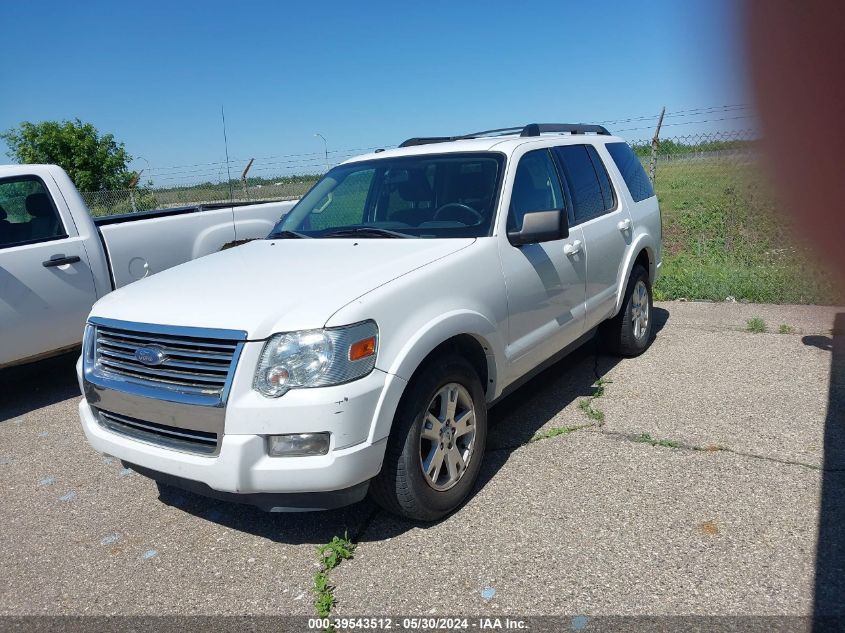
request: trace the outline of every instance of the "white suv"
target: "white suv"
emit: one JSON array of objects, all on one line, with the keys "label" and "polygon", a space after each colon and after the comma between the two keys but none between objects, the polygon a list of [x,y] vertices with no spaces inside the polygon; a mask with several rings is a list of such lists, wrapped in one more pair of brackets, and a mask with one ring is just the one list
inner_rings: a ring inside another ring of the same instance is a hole
[{"label": "white suv", "polygon": [[78,371],[84,397],[78,410],[90,445],[162,483],[278,511],[335,507],[361,500],[368,491],[386,509],[417,520],[435,520],[457,507],[473,488],[484,458],[488,407],[525,379],[588,339],[602,325],[604,339],[618,354],[636,355],[649,345],[652,326],[652,285],[661,263],[660,211],[650,183],[630,146],[598,125],[533,124],[457,137],[411,138],[398,148],[357,157],[330,170],[279,223],[268,238],[176,267],[111,293],[96,304],[89,318]]}]

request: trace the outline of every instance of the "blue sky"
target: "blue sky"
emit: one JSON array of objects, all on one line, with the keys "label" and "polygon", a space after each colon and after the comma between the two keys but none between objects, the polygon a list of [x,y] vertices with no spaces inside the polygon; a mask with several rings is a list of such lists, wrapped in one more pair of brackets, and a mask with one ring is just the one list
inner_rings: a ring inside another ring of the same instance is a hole
[{"label": "blue sky", "polygon": [[[137,159],[132,166],[155,176],[156,184],[218,179],[224,157],[220,109],[225,106],[230,156],[239,164],[255,156],[254,176],[321,165],[323,143],[314,133],[323,133],[335,163],[352,149],[394,145],[410,136],[461,133],[530,122],[617,121],[607,126],[630,139],[649,137],[652,121],[618,122],[658,112],[663,104],[670,113],[705,107],[747,103],[737,3],[723,0],[695,1],[582,2],[542,1],[309,2],[71,2],[50,0],[38,3],[14,2],[4,6],[4,50],[0,102],[0,130],[28,121],[79,118],[115,135]],[[749,109],[667,118],[667,135],[752,126]],[[721,117],[731,120],[696,123]]]}]

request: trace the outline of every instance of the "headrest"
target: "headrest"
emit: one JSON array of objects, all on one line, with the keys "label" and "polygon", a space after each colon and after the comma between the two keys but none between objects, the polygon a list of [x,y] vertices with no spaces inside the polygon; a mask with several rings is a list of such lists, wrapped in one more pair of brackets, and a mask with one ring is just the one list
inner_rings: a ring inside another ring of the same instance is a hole
[{"label": "headrest", "polygon": [[46,193],[34,193],[27,196],[25,200],[26,209],[29,215],[33,217],[37,217],[41,218],[46,217],[54,217],[54,212],[49,198]]},{"label": "headrest", "polygon": [[397,184],[397,191],[402,199],[409,202],[416,202],[429,201],[433,198],[431,188],[425,175],[422,170],[408,170],[408,180]]},{"label": "headrest", "polygon": [[461,180],[459,190],[463,199],[476,199],[489,197],[493,191],[492,181],[495,176],[495,171],[489,170],[487,172],[479,171],[471,172],[459,175]]},{"label": "headrest", "polygon": [[4,220],[8,217],[7,213],[3,207],[1,205],[0,208],[0,221]]}]

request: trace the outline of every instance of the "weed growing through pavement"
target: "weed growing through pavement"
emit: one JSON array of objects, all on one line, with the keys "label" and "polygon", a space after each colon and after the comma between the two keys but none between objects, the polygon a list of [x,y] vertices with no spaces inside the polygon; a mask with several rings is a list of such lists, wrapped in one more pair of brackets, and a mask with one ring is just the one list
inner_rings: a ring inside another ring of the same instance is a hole
[{"label": "weed growing through pavement", "polygon": [[[336,567],[344,560],[351,559],[356,545],[349,540],[348,536],[345,532],[343,539],[335,535],[330,542],[317,547],[317,552],[322,568],[315,574],[313,588],[315,596],[314,606],[319,617],[324,618],[329,617],[336,602],[334,594],[334,587],[330,584],[329,572]],[[333,630],[332,626],[327,630]]]},{"label": "weed growing through pavement", "polygon": [[558,436],[568,434],[573,432],[594,425],[592,424],[585,425],[579,425],[563,427],[555,427],[545,431],[539,432],[531,438],[530,442],[533,442]]},{"label": "weed growing through pavement", "polygon": [[643,433],[634,439],[637,442],[649,444],[653,446],[658,446],[672,448],[680,448],[681,444],[675,441],[666,439],[659,439],[653,438],[649,433]]},{"label": "weed growing through pavement", "polygon": [[604,395],[606,385],[613,381],[601,378],[596,381],[593,387],[593,393],[590,397],[583,399],[579,402],[579,407],[593,422],[586,424],[561,427],[554,427],[545,431],[539,432],[533,436],[529,442],[533,442],[571,433],[578,430],[585,428],[603,425],[605,418],[604,412],[594,407],[593,402]]},{"label": "weed growing through pavement", "polygon": [[746,330],[747,332],[756,333],[762,333],[766,332],[766,325],[764,320],[760,318],[755,317],[747,321]]},{"label": "weed growing through pavement", "polygon": [[584,412],[587,417],[591,419],[600,426],[604,423],[605,417],[604,412],[593,406],[594,401],[604,395],[605,391],[605,386],[612,381],[600,377],[596,382],[593,388],[593,393],[590,397],[579,402],[579,408]]}]

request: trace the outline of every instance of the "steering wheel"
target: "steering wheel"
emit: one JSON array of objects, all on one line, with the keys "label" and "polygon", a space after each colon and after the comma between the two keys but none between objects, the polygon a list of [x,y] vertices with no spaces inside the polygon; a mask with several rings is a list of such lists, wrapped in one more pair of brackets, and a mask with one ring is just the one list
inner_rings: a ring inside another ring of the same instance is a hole
[{"label": "steering wheel", "polygon": [[464,214],[464,218],[468,215],[473,218],[472,222],[467,225],[480,224],[484,220],[483,216],[476,210],[466,204],[451,202],[443,205],[436,210],[433,216],[433,220],[439,220],[454,219],[461,221],[459,217],[455,219],[454,214],[451,218],[446,218],[442,217],[446,209],[454,208],[459,212],[458,215]]}]

